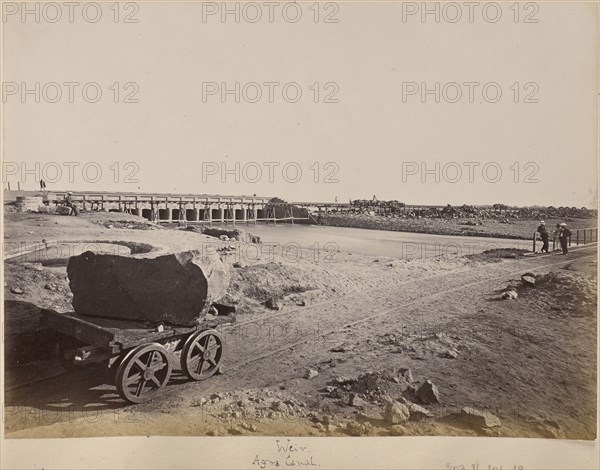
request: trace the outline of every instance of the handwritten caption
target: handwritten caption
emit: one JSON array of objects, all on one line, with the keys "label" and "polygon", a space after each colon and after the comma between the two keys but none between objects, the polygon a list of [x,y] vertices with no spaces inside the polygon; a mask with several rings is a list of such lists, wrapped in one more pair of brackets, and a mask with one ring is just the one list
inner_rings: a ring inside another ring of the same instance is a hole
[{"label": "handwritten caption", "polygon": [[251,465],[261,469],[279,467],[294,467],[301,468],[320,467],[320,464],[315,461],[315,458],[308,446],[298,444],[289,439],[284,440],[276,439],[275,454],[267,454],[267,458],[257,453]]}]

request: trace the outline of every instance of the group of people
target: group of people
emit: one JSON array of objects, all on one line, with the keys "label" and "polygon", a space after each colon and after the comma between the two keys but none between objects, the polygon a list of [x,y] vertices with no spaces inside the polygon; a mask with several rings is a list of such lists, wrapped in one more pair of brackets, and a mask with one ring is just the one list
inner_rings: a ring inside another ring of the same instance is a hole
[{"label": "group of people", "polygon": [[[553,232],[553,238],[555,246],[559,243],[563,255],[568,255],[568,246],[571,233],[566,223],[557,223],[554,231]],[[549,252],[549,233],[546,227],[545,221],[541,221],[536,231],[540,234],[543,244],[540,252]]]}]

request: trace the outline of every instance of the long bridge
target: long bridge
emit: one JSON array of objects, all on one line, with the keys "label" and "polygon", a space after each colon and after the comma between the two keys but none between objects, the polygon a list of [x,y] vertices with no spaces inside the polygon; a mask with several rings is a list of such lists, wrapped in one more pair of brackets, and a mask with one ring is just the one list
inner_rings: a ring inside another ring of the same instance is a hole
[{"label": "long bridge", "polygon": [[[307,206],[290,203],[276,203],[270,202],[274,197],[256,196],[241,196],[198,194],[182,194],[72,191],[72,197],[80,209],[101,211],[124,212],[143,217],[157,223],[233,223],[251,223],[264,222],[268,223],[304,221],[306,223],[312,219]],[[43,192],[38,191],[4,191],[4,201],[42,198],[45,204],[59,204],[68,193],[64,191]]]}]

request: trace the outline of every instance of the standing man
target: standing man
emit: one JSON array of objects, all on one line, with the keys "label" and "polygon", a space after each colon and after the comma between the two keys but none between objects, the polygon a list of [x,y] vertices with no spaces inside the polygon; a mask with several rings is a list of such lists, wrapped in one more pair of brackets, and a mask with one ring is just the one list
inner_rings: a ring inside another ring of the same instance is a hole
[{"label": "standing man", "polygon": [[563,255],[567,255],[568,253],[568,242],[571,235],[571,231],[568,228],[566,223],[561,223],[560,226],[559,239]]},{"label": "standing man", "polygon": [[549,242],[549,235],[546,228],[545,223],[545,221],[541,221],[539,227],[538,225],[537,231],[540,235],[543,243],[541,250],[542,254],[544,251],[548,254]]},{"label": "standing man", "polygon": [[553,233],[553,251],[557,251],[559,249],[558,247],[560,243],[559,238],[561,227],[559,223],[557,223],[555,229]]},{"label": "standing man", "polygon": [[42,179],[40,179],[40,187],[41,191],[45,191],[46,189],[46,182]]}]

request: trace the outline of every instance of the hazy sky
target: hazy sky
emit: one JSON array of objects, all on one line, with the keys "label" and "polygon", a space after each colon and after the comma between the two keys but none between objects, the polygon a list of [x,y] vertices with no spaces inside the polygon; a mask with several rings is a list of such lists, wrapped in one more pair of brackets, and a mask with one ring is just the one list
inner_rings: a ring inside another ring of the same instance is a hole
[{"label": "hazy sky", "polygon": [[[419,204],[532,204],[597,207],[597,5],[592,3],[540,3],[538,11],[520,9],[517,22],[510,3],[502,4],[501,19],[492,22],[498,11],[475,9],[470,23],[468,7],[458,2],[463,17],[453,24],[458,11],[440,9],[440,17],[407,14],[422,4],[366,3],[320,4],[316,23],[314,2],[291,7],[275,2],[270,23],[268,5],[260,2],[248,8],[230,2],[228,9],[240,8],[239,23],[233,13],[221,19],[223,3],[138,3],[120,7],[117,23],[110,3],[102,4],[102,18],[93,24],[94,9],[75,8],[71,24],[67,6],[62,5],[62,18],[52,24],[56,11],[40,11],[39,24],[32,13],[22,21],[21,12],[5,11],[3,86],[5,179],[26,189],[36,188],[36,175],[46,176],[49,189],[107,190],[275,195],[291,201],[327,201],[377,197]],[[21,96],[24,87],[32,90],[39,81],[39,104],[35,92]],[[97,87],[103,92],[99,101],[93,104]],[[124,23],[127,14],[138,23]],[[260,8],[263,17],[252,24]],[[222,96],[223,87],[235,91]],[[422,97],[423,87],[433,91]]]}]

